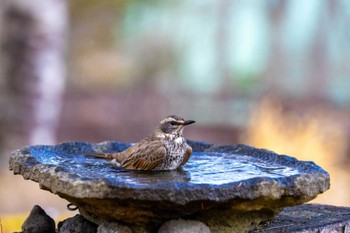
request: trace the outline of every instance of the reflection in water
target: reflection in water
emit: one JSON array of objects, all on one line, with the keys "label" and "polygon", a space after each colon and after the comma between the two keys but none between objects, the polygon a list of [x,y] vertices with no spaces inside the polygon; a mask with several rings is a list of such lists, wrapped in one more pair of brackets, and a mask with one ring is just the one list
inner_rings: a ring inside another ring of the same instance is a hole
[{"label": "reflection in water", "polygon": [[288,167],[275,163],[263,161],[246,155],[212,152],[194,152],[190,160],[182,169],[174,171],[152,172],[127,171],[114,165],[110,161],[82,155],[79,151],[75,153],[64,154],[59,151],[52,150],[47,147],[43,147],[30,150],[32,154],[41,163],[57,166],[57,171],[61,170],[66,172],[83,180],[90,180],[95,179],[100,180],[104,180],[111,184],[146,185],[162,183],[204,184],[219,185],[233,182],[237,182],[258,177],[277,178],[295,175],[299,173],[297,169]]}]

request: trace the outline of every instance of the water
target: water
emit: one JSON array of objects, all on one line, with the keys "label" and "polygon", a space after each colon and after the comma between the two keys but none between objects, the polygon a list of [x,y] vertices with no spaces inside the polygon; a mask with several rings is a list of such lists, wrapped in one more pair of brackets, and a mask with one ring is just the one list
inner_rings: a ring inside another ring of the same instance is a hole
[{"label": "water", "polygon": [[234,154],[211,152],[212,153],[205,152],[201,152],[193,158],[196,158],[189,161],[184,168],[191,171],[191,182],[194,183],[222,184],[241,181],[253,178],[260,177],[278,178],[300,174],[299,170],[277,164],[271,164],[249,156]]},{"label": "water", "polygon": [[297,168],[285,166],[275,162],[268,162],[257,158],[242,154],[210,152],[194,152],[187,164],[182,169],[174,171],[156,172],[147,172],[127,171],[114,165],[111,161],[96,158],[83,155],[79,149],[71,150],[57,150],[51,147],[32,147],[31,153],[40,163],[53,166],[57,172],[66,172],[72,177],[80,178],[82,180],[103,180],[113,185],[131,186],[136,185],[140,187],[153,184],[200,184],[221,185],[235,182],[239,182],[258,177],[276,179],[301,174]]}]

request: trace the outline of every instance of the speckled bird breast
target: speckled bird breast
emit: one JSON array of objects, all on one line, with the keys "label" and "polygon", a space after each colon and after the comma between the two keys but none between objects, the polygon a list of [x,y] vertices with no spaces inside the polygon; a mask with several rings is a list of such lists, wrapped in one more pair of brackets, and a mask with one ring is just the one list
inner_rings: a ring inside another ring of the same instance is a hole
[{"label": "speckled bird breast", "polygon": [[184,157],[188,145],[183,137],[180,137],[174,140],[166,140],[165,139],[164,144],[167,150],[167,155],[165,161],[161,164],[157,166],[154,170],[173,170],[179,167]]}]

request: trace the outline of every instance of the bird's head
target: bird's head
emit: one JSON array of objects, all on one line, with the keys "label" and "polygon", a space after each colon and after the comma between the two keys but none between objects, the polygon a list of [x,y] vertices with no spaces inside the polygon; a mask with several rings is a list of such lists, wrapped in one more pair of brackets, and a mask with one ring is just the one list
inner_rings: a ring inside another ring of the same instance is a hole
[{"label": "bird's head", "polygon": [[182,136],[184,126],[195,123],[195,121],[191,120],[185,120],[181,117],[174,115],[170,115],[161,121],[157,129],[158,133],[159,133],[166,136],[171,136],[178,137]]}]

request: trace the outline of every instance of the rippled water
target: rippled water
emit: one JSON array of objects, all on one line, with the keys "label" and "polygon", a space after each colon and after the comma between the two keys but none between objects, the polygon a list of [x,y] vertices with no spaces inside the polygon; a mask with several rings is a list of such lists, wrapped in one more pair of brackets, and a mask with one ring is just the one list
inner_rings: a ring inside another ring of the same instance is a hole
[{"label": "rippled water", "polygon": [[295,168],[287,167],[276,163],[263,161],[249,156],[238,154],[211,152],[195,152],[185,166],[181,170],[161,172],[143,172],[127,171],[117,167],[109,161],[83,155],[78,152],[66,154],[61,151],[56,151],[49,148],[31,149],[32,154],[41,164],[51,165],[56,167],[56,171],[66,172],[72,176],[85,180],[98,179],[102,179],[114,184],[136,184],[140,186],[145,185],[154,184],[160,182],[174,182],[200,184],[204,184],[219,185],[233,182],[237,182],[258,177],[277,178],[295,175],[301,173]]},{"label": "rippled water", "polygon": [[220,153],[212,153],[200,152],[199,156],[195,156],[195,159],[191,160],[186,164],[185,169],[191,171],[191,183],[198,183],[223,184],[225,183],[235,182],[257,177],[264,177],[277,178],[299,174],[298,170],[277,164],[270,164],[252,157],[243,155]]}]

